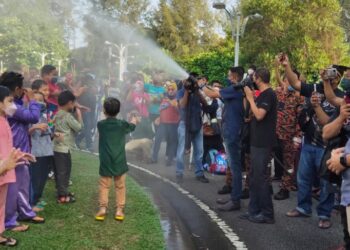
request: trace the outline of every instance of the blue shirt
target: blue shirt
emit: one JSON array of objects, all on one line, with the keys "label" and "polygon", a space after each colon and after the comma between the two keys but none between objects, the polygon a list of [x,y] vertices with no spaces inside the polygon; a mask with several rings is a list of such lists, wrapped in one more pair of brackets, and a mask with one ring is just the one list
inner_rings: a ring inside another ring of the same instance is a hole
[{"label": "blue shirt", "polygon": [[244,119],[243,98],[243,92],[239,90],[234,89],[233,85],[220,90],[220,95],[224,103],[223,111],[222,116],[222,135],[225,140],[236,140],[240,133],[243,123]]},{"label": "blue shirt", "polygon": [[144,88],[145,92],[149,94],[151,102],[148,109],[150,114],[160,115],[158,114],[160,114],[160,110],[159,110],[162,99],[165,92],[165,88],[162,86],[156,86],[154,85],[149,83],[145,83],[144,86]]}]

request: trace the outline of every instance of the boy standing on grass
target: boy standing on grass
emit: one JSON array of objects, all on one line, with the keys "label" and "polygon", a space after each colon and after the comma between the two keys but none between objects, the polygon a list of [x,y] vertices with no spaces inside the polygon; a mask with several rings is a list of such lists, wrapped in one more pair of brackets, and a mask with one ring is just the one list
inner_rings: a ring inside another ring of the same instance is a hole
[{"label": "boy standing on grass", "polygon": [[71,165],[72,165],[70,152],[75,147],[75,136],[83,127],[82,115],[80,109],[76,107],[76,98],[72,92],[65,90],[58,97],[59,110],[54,119],[55,130],[54,147],[54,170],[56,185],[58,199],[57,202],[63,204],[75,202],[74,194],[68,191],[69,182],[71,171]]},{"label": "boy standing on grass", "polygon": [[53,148],[51,138],[52,132],[48,124],[47,115],[47,111],[44,94],[39,91],[46,86],[48,89],[48,85],[42,80],[37,80],[33,83],[32,88],[34,92],[34,97],[36,101],[40,104],[40,118],[38,123],[32,125],[29,129],[29,133],[31,137],[31,153],[36,157],[37,161],[31,164],[30,169],[30,175],[31,179],[30,184],[30,204],[32,205],[35,212],[43,211],[46,204],[44,201],[40,201],[43,191],[45,187],[48,176],[50,169],[53,165]]},{"label": "boy standing on grass", "polygon": [[99,185],[99,210],[95,217],[97,221],[104,221],[108,205],[108,201],[109,189],[113,178],[114,179],[116,195],[116,208],[115,219],[118,221],[124,221],[124,211],[126,195],[125,180],[128,169],[125,150],[125,135],[135,130],[135,126],[139,122],[137,117],[133,116],[129,119],[130,123],[116,118],[120,110],[120,102],[115,98],[110,97],[105,100],[103,106],[106,119],[98,122],[97,126],[99,133],[99,151],[100,167],[99,172],[100,176]]}]

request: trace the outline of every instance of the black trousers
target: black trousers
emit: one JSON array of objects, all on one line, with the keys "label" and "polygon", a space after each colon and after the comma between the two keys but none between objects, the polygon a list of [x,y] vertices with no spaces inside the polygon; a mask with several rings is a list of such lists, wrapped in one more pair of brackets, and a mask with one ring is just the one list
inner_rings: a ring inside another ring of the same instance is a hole
[{"label": "black trousers", "polygon": [[264,215],[265,217],[273,219],[274,217],[274,211],[270,189],[270,184],[269,180],[270,176],[268,166],[269,162],[271,158],[271,154],[272,148],[260,148],[251,146],[251,165],[249,186],[250,196],[249,208],[248,210],[250,215],[254,216],[260,214]]},{"label": "black trousers", "polygon": [[282,177],[284,172],[283,166],[280,165],[280,163],[284,163],[283,158],[283,152],[282,143],[280,139],[277,140],[277,145],[274,149],[275,155],[279,161],[274,160],[274,167],[275,165],[274,176],[277,177]]},{"label": "black trousers", "polygon": [[54,152],[54,169],[56,185],[57,193],[58,197],[67,196],[69,193],[68,189],[71,172],[71,168],[72,164],[71,159],[71,154],[69,153],[64,153]]},{"label": "black trousers", "polygon": [[30,176],[31,180],[30,181],[30,205],[35,206],[39,201],[42,196],[43,191],[45,187],[48,176],[48,174],[50,170],[53,166],[53,156],[47,156],[45,157],[38,157],[36,158],[36,162],[31,164],[29,168]]}]

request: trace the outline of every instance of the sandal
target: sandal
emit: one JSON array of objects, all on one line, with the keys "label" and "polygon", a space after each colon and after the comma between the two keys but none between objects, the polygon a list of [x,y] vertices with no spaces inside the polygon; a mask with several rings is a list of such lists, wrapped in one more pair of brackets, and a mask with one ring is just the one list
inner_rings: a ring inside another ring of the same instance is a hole
[{"label": "sandal", "polygon": [[297,210],[298,209],[294,209],[286,213],[286,216],[291,217],[309,217],[311,216],[302,213]]},{"label": "sandal", "polygon": [[74,203],[76,200],[73,196],[61,196],[57,201],[57,203],[62,204]]},{"label": "sandal", "polygon": [[4,237],[3,236],[4,240],[0,241],[0,245],[2,246],[13,247],[17,246],[18,242],[18,241],[12,238],[8,238]]},{"label": "sandal", "polygon": [[27,219],[21,220],[22,221],[34,224],[43,224],[45,223],[45,219],[43,217],[35,216],[35,217]]},{"label": "sandal", "polygon": [[44,209],[44,207],[39,204],[38,204],[32,208],[33,211],[37,213],[40,212],[42,212]]},{"label": "sandal", "polygon": [[124,221],[125,217],[124,212],[123,214],[123,210],[119,209],[118,209],[116,213],[115,218],[116,221],[120,221],[120,222]]},{"label": "sandal", "polygon": [[319,228],[322,229],[329,229],[332,225],[331,221],[329,220],[320,219],[318,225]]},{"label": "sandal", "polygon": [[106,209],[100,209],[96,215],[95,216],[95,220],[98,221],[104,221],[105,219],[106,213]]},{"label": "sandal", "polygon": [[29,230],[29,225],[20,224],[18,225],[17,225],[13,227],[8,229],[9,231],[16,232],[25,232]]},{"label": "sandal", "polygon": [[45,219],[42,217],[36,216],[27,221],[34,224],[43,224],[45,223]]}]

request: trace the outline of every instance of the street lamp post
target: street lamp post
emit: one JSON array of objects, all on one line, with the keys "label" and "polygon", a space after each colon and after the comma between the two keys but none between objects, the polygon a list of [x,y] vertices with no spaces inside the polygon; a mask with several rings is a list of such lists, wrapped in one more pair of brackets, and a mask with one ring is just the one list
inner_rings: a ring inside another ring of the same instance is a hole
[{"label": "street lamp post", "polygon": [[52,52],[47,53],[45,52],[41,53],[34,51],[32,52],[35,54],[37,54],[41,56],[41,66],[43,67],[45,64],[45,60],[46,56],[50,55],[54,55],[54,53]]},{"label": "street lamp post", "polygon": [[61,76],[61,71],[62,63],[63,61],[67,61],[69,59],[65,58],[67,59],[57,59],[58,65],[58,76]]},{"label": "street lamp post", "polygon": [[[225,10],[225,11],[227,15],[230,20],[232,35],[232,39],[235,40],[235,53],[234,66],[238,66],[239,64],[240,41],[240,36],[243,36],[247,22],[248,22],[249,18],[257,19],[261,19],[264,17],[263,16],[257,13],[248,16],[244,18],[244,21],[242,26],[241,21],[242,16],[239,10],[233,9],[233,12],[231,12],[226,8],[226,4],[221,2],[215,2],[217,3],[213,3],[213,8],[221,10]],[[236,28],[235,25],[235,20],[236,22]]]},{"label": "street lamp post", "polygon": [[[109,59],[110,58],[113,56],[111,46],[114,46],[118,51],[119,56],[114,56],[119,58],[119,80],[121,81],[123,78],[123,74],[127,69],[127,63],[128,55],[127,51],[128,47],[132,46],[136,46],[139,44],[123,44],[121,43],[120,45],[107,41],[105,41],[105,44],[109,46]],[[109,60],[109,62],[112,60],[110,59]]]}]

